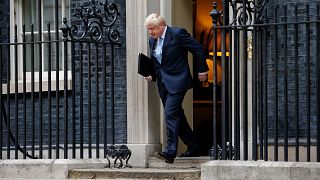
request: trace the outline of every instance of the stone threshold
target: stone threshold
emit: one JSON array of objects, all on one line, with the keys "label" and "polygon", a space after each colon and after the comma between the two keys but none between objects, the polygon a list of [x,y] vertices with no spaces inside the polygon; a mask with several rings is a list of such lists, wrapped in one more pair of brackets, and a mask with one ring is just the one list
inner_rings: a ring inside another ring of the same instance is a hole
[{"label": "stone threshold", "polygon": [[201,175],[200,169],[196,168],[179,169],[175,168],[174,169],[160,168],[124,168],[120,169],[114,168],[109,169],[108,167],[104,169],[74,169],[69,171],[68,176],[69,179],[125,179],[176,179],[195,180],[200,179]]}]

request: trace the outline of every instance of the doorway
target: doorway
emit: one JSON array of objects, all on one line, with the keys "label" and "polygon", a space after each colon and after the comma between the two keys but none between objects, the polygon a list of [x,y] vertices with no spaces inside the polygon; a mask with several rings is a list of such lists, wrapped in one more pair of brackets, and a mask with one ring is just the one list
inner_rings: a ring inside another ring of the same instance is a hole
[{"label": "doorway", "polygon": [[[212,70],[213,65],[212,56],[212,31],[210,30],[212,25],[212,20],[209,14],[212,10],[212,1],[204,0],[177,0],[173,1],[162,1],[161,7],[164,7],[161,13],[166,15],[167,23],[173,26],[182,27],[186,29],[197,41],[201,43],[205,51],[207,58],[206,60],[210,70],[208,73],[208,81],[204,83],[199,82],[196,76],[198,72],[196,72],[195,65],[190,52],[189,55],[189,65],[193,70],[194,78],[193,89],[188,91],[183,102],[183,107],[190,126],[192,127],[199,142],[202,156],[208,156],[209,151],[212,147],[213,141],[213,106],[212,101],[213,87],[213,74]],[[217,119],[220,119],[221,109],[221,85],[222,79],[221,74],[221,66],[218,60],[217,66],[218,70],[217,75],[218,83],[218,90],[217,95],[218,99],[217,114]],[[221,145],[221,124],[218,120],[217,125],[217,143]],[[178,153],[184,152],[186,150],[186,146],[179,140]],[[165,138],[165,131],[164,124],[162,124],[162,142],[165,148],[166,139]],[[222,10],[222,0],[218,0],[218,10]],[[217,48],[220,49],[220,43]]]},{"label": "doorway", "polygon": [[[201,152],[200,152],[202,156],[207,156],[213,144],[213,76],[213,59],[212,44],[213,46],[212,37],[212,20],[209,14],[212,10],[212,1],[202,0],[193,0],[193,35],[197,40],[203,46],[206,56],[206,61],[208,65],[209,69],[208,74],[208,80],[205,82],[201,82],[196,78],[194,78],[193,99],[193,129],[196,136],[200,145]],[[217,144],[221,144],[221,100],[221,84],[222,80],[221,71],[221,64],[218,58],[217,65],[217,103],[217,132],[216,131],[217,138]],[[218,10],[222,10],[222,0],[216,1],[218,5]],[[197,74],[196,69],[194,68],[193,75]],[[220,49],[220,44],[217,44],[218,50]],[[220,38],[219,33],[217,38]],[[193,68],[196,67],[194,63]]]}]

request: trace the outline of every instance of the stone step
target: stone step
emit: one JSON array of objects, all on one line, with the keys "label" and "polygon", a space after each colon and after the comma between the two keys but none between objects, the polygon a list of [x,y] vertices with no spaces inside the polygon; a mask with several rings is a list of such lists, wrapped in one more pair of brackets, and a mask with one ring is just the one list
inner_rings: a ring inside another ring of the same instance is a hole
[{"label": "stone step", "polygon": [[180,169],[187,168],[196,168],[200,169],[202,164],[206,163],[206,162],[210,161],[210,158],[207,156],[203,156],[199,157],[195,157],[181,158],[179,157],[175,158],[174,163],[172,164],[165,163],[164,161],[159,159],[155,157],[149,157],[148,160],[146,167],[151,168],[165,168],[169,169],[176,168]]},{"label": "stone step", "polygon": [[181,169],[173,168],[175,169],[159,168],[119,168],[121,169],[115,168],[106,168],[104,169],[76,169],[68,171],[68,178],[71,179],[154,179],[152,180],[160,179],[164,179],[187,180],[197,180],[201,178],[201,173],[200,169],[196,168],[189,168]]}]

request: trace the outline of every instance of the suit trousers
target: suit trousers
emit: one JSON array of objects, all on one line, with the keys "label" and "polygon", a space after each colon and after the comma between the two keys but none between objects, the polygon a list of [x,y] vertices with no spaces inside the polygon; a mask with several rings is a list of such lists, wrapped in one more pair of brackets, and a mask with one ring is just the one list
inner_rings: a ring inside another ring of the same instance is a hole
[{"label": "suit trousers", "polygon": [[166,148],[164,152],[168,153],[171,157],[176,157],[177,154],[178,138],[179,136],[185,145],[186,144],[189,152],[198,151],[199,147],[195,137],[188,123],[182,107],[182,103],[185,95],[187,91],[185,91],[173,94],[168,91],[163,82],[160,83],[158,83],[158,88],[161,99],[164,107],[165,113],[165,120],[167,136],[167,144]]}]

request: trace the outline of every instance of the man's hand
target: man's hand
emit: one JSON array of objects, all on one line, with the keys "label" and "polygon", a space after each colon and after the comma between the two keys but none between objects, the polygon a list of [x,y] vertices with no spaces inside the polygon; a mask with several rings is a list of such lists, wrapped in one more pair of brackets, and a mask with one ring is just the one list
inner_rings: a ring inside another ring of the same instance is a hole
[{"label": "man's hand", "polygon": [[203,82],[204,81],[208,80],[207,79],[207,73],[205,72],[203,73],[198,73],[198,79]]},{"label": "man's hand", "polygon": [[148,81],[152,81],[152,76],[148,76],[146,77],[143,78]]}]

